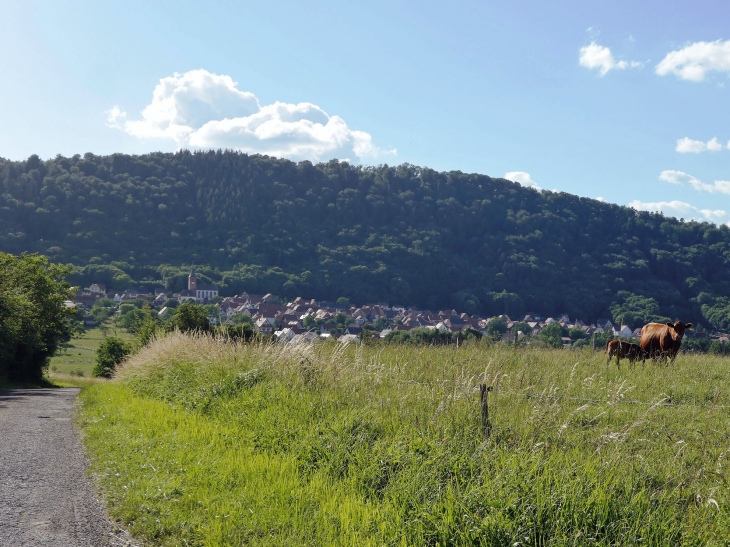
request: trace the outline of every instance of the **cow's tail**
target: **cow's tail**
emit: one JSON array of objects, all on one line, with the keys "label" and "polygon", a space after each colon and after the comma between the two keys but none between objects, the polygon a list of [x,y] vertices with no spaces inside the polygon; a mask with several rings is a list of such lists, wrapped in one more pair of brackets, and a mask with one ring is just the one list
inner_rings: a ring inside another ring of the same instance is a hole
[{"label": "cow's tail", "polygon": [[605,348],[604,353],[608,353],[609,349],[609,347],[611,340],[607,340]]}]

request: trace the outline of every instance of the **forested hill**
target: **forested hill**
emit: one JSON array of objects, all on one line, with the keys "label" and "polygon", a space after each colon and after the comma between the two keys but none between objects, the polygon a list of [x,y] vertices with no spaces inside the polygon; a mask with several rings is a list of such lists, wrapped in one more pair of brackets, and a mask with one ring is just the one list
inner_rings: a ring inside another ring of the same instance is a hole
[{"label": "forested hill", "polygon": [[630,311],[627,322],[663,316],[730,330],[730,230],[724,226],[682,221],[563,193],[536,191],[505,180],[458,172],[439,172],[410,165],[359,167],[336,161],[316,164],[221,151],[200,153],[59,157],[45,162],[34,156],[23,162],[0,160],[0,250],[7,252],[35,251],[80,267],[75,283],[101,282],[119,289],[138,284],[181,290],[191,261],[197,265],[203,281],[220,283],[222,294],[271,292],[283,295],[333,299],[344,295],[359,303],[382,301],[437,309],[447,307],[474,313],[564,312],[588,320]]}]

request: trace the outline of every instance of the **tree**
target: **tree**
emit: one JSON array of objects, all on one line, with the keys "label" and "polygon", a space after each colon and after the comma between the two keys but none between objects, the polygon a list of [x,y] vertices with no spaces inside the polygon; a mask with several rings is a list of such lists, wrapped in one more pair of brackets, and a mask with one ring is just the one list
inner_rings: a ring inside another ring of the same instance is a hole
[{"label": "tree", "polygon": [[494,339],[497,339],[507,332],[507,324],[506,320],[500,317],[493,317],[487,325],[487,334]]},{"label": "tree", "polygon": [[540,330],[538,335],[538,339],[544,341],[549,346],[556,348],[562,347],[562,342],[563,330],[561,325],[557,322],[554,322]]},{"label": "tree", "polygon": [[568,336],[573,340],[580,340],[586,338],[587,336],[586,332],[581,329],[577,327],[576,327],[569,329],[568,334]]},{"label": "tree", "polygon": [[336,302],[346,307],[347,308],[349,308],[350,304],[350,302],[349,298],[343,297],[339,297]]},{"label": "tree", "polygon": [[524,322],[519,322],[514,325],[512,329],[512,334],[516,334],[520,332],[529,337],[532,333],[532,329],[528,323]]},{"label": "tree", "polygon": [[51,263],[44,256],[24,254],[19,256],[0,253],[0,382],[4,379],[16,381],[39,381],[51,355],[55,352],[62,340],[70,336],[72,328],[72,319],[77,313],[77,309],[65,307],[64,301],[72,299],[73,291],[65,279],[72,271],[71,267]]},{"label": "tree", "polygon": [[208,314],[205,308],[188,299],[175,310],[175,314],[165,323],[165,329],[169,332],[177,329],[183,332],[206,332],[210,331],[211,326],[208,318]]},{"label": "tree", "polygon": [[306,316],[303,322],[303,325],[305,329],[310,330],[316,329],[317,325],[315,320],[313,316],[309,315],[307,316]]},{"label": "tree", "polygon": [[389,323],[388,320],[383,317],[380,317],[373,325],[374,329],[379,332],[383,330],[388,327]]},{"label": "tree", "polygon": [[101,344],[97,350],[96,355],[96,362],[92,372],[93,377],[101,377],[110,378],[113,374],[117,365],[123,361],[130,352],[129,345],[117,337],[107,337]]}]

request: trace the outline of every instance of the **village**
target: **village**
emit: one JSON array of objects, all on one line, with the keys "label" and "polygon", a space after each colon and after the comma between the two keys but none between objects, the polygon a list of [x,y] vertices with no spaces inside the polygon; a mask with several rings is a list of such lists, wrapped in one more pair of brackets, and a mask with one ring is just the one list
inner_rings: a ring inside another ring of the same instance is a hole
[{"label": "village", "polygon": [[[355,306],[344,297],[335,302],[298,297],[288,302],[274,294],[256,295],[244,292],[240,295],[220,297],[218,286],[199,284],[193,267],[188,279],[188,288],[178,293],[171,293],[163,288],[148,288],[129,289],[119,292],[97,282],[76,293],[74,304],[89,309],[102,298],[108,298],[118,308],[125,302],[144,300],[163,319],[172,313],[172,308],[186,301],[193,301],[208,308],[210,324],[227,325],[250,323],[256,332],[274,336],[282,342],[297,343],[328,339],[359,343],[363,336],[385,338],[391,333],[419,328],[454,333],[472,330],[509,342],[537,337],[542,329],[557,322],[569,336],[562,336],[562,344],[567,347],[601,334],[630,339],[640,339],[641,327],[633,329],[625,325],[616,324],[609,318],[600,318],[592,323],[569,317],[568,313],[562,313],[553,317],[534,312],[513,316],[505,314],[493,317],[482,317],[461,312],[454,309],[434,311],[376,303]],[[711,337],[723,343],[729,338],[722,333],[692,332],[689,337]],[[500,329],[488,327],[494,319],[499,319]],[[93,325],[93,318],[87,317],[87,325]]]}]

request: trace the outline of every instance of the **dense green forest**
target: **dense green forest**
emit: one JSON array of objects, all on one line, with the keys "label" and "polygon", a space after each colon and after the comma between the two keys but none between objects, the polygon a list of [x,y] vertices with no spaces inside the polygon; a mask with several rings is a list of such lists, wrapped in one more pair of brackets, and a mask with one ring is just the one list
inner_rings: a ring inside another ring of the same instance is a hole
[{"label": "dense green forest", "polygon": [[358,303],[381,301],[436,309],[450,307],[473,314],[566,313],[589,321],[604,316],[624,319],[629,324],[652,318],[676,318],[730,331],[730,228],[680,220],[559,192],[537,191],[506,180],[459,172],[440,172],[411,165],[364,167],[336,161],[318,164],[231,152],[183,152],[167,154],[56,157],[45,162],[34,155],[22,162],[0,160],[0,252],[41,252],[55,261],[72,263],[78,270],[69,280],[82,286],[97,281],[116,288],[163,285],[170,290],[183,289],[190,262],[197,264],[201,282],[219,283],[222,295],[246,292],[333,299],[343,295]]}]

